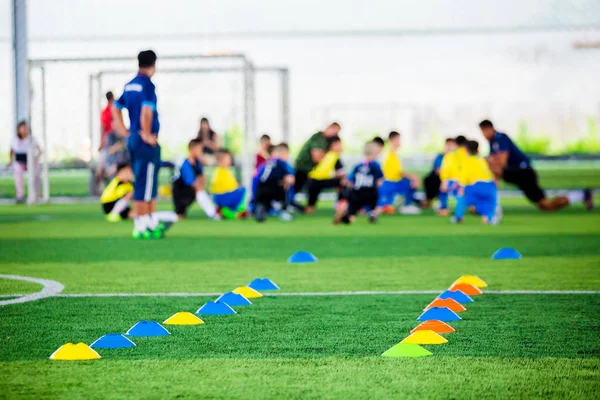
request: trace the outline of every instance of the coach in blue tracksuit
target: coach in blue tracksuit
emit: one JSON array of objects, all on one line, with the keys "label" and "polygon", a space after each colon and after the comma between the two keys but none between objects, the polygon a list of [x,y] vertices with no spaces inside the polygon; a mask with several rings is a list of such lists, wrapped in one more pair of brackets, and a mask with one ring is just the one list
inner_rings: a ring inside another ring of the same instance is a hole
[{"label": "coach in blue tracksuit", "polygon": [[530,160],[505,133],[497,131],[491,121],[485,120],[479,124],[482,133],[490,144],[490,154],[488,158],[489,167],[497,179],[502,179],[507,183],[518,187],[530,201],[536,205],[538,209],[548,212],[557,211],[572,203],[583,202],[589,211],[593,208],[593,197],[590,189],[568,191],[566,195],[549,199],[539,184],[537,174]]}]

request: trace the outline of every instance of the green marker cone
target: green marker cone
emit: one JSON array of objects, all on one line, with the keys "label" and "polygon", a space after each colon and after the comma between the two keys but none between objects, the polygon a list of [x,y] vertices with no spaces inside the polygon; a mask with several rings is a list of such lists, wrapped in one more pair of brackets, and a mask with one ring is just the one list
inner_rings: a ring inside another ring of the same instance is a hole
[{"label": "green marker cone", "polygon": [[389,349],[382,354],[383,357],[396,357],[413,358],[429,356],[434,355],[429,351],[418,344],[406,343],[399,343]]}]

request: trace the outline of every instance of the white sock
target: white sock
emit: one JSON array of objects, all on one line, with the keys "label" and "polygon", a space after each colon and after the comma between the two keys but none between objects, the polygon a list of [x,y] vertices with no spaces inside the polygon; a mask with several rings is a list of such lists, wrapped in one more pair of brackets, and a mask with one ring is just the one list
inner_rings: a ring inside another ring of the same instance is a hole
[{"label": "white sock", "polygon": [[496,204],[495,213],[497,216],[502,214],[503,213],[500,201],[500,196],[498,192],[496,199]]},{"label": "white sock", "polygon": [[147,217],[148,219],[148,227],[150,230],[154,230],[158,227],[159,221],[154,212],[150,214],[149,213]]},{"label": "white sock", "polygon": [[178,221],[178,216],[175,212],[171,211],[158,211],[154,213],[154,214],[159,221],[164,222],[169,222],[173,223]]},{"label": "white sock", "polygon": [[196,193],[196,200],[199,205],[204,211],[210,219],[216,215],[216,209],[212,201],[208,195],[206,191],[199,191],[197,192]]},{"label": "white sock", "polygon": [[129,203],[127,199],[123,198],[120,198],[115,204],[112,210],[111,209],[111,214],[120,214],[127,208]]},{"label": "white sock", "polygon": [[578,202],[582,202],[584,199],[584,192],[582,191],[570,191],[572,192],[568,192],[566,196],[569,202],[569,204],[573,204]]},{"label": "white sock", "polygon": [[134,228],[137,232],[141,233],[145,231],[148,227],[148,219],[147,215],[144,215],[140,216],[136,216],[134,219]]}]

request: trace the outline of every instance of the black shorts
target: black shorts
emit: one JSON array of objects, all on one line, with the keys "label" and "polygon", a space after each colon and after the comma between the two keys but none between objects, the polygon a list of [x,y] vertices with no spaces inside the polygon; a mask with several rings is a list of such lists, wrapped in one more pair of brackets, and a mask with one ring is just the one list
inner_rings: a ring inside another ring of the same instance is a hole
[{"label": "black shorts", "polygon": [[187,210],[189,206],[193,204],[196,198],[196,190],[192,187],[179,185],[174,183],[172,189],[172,198],[176,214],[185,216],[187,214]]},{"label": "black shorts", "polygon": [[545,191],[539,186],[537,174],[534,169],[529,167],[530,168],[506,168],[503,172],[503,178],[505,182],[514,185],[518,187],[531,202],[536,203],[545,198]]},{"label": "black shorts", "polygon": [[261,204],[266,207],[269,208],[272,202],[275,201],[280,202],[286,204],[287,196],[286,190],[283,186],[277,185],[278,186],[264,184],[260,183],[257,188],[255,199],[256,204]]},{"label": "black shorts", "polygon": [[[104,214],[107,214],[112,213],[111,212],[114,207],[114,206],[118,200],[111,202],[102,204],[102,207]],[[129,206],[128,205],[120,214],[121,218],[124,219],[128,219],[129,217],[130,210],[131,210]]]},{"label": "black shorts", "polygon": [[371,210],[375,210],[378,200],[378,192],[377,188],[368,189],[352,190],[348,193],[348,215],[352,216],[356,215],[359,211],[365,207],[369,207]]},{"label": "black shorts", "polygon": [[434,171],[433,171],[423,179],[424,189],[427,200],[433,200],[439,195],[440,191],[440,187],[441,181],[438,174]]},{"label": "black shorts", "polygon": [[294,187],[295,193],[301,193],[304,188],[305,185],[308,180],[308,171],[306,171],[296,170],[295,175],[295,182]]}]

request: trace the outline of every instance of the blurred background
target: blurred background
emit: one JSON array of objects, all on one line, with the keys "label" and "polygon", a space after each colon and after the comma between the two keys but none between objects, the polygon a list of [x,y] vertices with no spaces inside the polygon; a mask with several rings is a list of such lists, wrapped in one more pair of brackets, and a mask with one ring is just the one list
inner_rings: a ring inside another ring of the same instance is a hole
[{"label": "blurred background", "polygon": [[[161,121],[161,140],[166,156],[176,158],[198,130],[200,117],[209,117],[215,131],[225,136],[227,146],[239,152],[244,129],[244,85],[242,72],[161,73],[161,68],[235,68],[237,64],[230,60],[160,61],[161,55],[213,53],[244,53],[255,67],[275,67],[289,69],[289,140],[294,150],[310,135],[332,121],[340,122],[347,155],[356,154],[364,140],[396,129],[404,135],[404,155],[410,164],[422,169],[441,148],[444,138],[462,133],[474,139],[481,139],[477,123],[487,117],[501,130],[509,133],[525,152],[543,156],[572,155],[593,160],[600,152],[600,0],[508,0],[497,2],[466,0],[442,1],[359,0],[297,1],[171,0],[167,2],[108,0],[97,2],[62,0],[28,0],[29,57],[35,58],[131,56],[132,62],[56,63],[45,66],[46,94],[47,155],[52,169],[88,166],[95,156],[92,150],[98,147],[100,106],[92,103],[90,116],[89,75],[116,68],[125,72],[104,76],[99,91],[113,90],[118,97],[125,82],[136,72],[135,56],[141,49],[154,48],[159,57],[156,81]],[[0,2],[0,89],[5,95],[0,98],[0,161],[8,161],[9,143],[15,131],[13,85],[10,0]],[[282,89],[279,74],[266,72],[255,74],[256,137],[268,132],[276,141],[282,138]],[[41,88],[39,71],[31,71],[32,133],[40,130]],[[88,128],[90,118],[99,124],[91,144]]]}]

